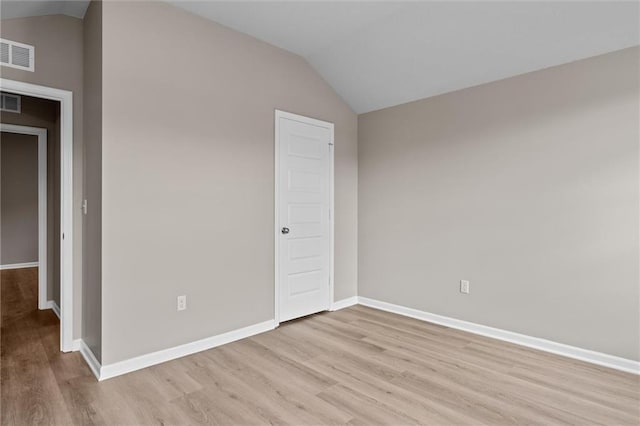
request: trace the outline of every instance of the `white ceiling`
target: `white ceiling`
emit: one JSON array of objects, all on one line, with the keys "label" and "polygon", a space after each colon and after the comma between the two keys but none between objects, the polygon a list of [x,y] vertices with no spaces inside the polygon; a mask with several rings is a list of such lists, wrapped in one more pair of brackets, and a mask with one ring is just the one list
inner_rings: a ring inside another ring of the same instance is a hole
[{"label": "white ceiling", "polygon": [[35,16],[54,15],[59,14],[71,16],[79,18],[83,18],[90,1],[78,1],[80,0],[68,1],[40,0],[0,0],[0,17],[3,19],[8,19]]},{"label": "white ceiling", "polygon": [[[187,1],[168,1],[182,8],[300,55],[314,67],[357,113],[367,112],[617,50],[640,44],[640,2],[539,1],[535,2],[441,1],[408,2],[400,1]],[[88,1],[3,1],[1,10],[2,18],[60,13],[83,17]]]},{"label": "white ceiling", "polygon": [[363,113],[516,75],[640,44],[639,2],[485,2],[435,1],[423,2],[211,2],[173,1],[180,7],[303,56],[334,88],[356,112]]}]

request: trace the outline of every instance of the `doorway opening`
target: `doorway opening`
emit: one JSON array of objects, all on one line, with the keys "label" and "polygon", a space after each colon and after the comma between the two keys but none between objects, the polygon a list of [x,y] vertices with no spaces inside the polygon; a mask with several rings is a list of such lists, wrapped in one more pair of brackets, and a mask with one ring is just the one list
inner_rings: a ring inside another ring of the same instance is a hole
[{"label": "doorway opening", "polygon": [[[49,278],[49,266],[53,269],[56,259],[50,262],[48,254],[52,252],[49,248],[52,241],[48,232],[49,217],[48,198],[54,191],[49,191],[48,184],[48,137],[46,128],[7,124],[13,120],[3,112],[0,122],[0,173],[1,194],[0,208],[0,269],[5,270],[38,267],[37,309],[52,309],[59,315],[59,305],[56,301],[54,285]],[[27,111],[31,106],[30,100],[27,100]],[[50,105],[55,112],[57,105]],[[50,155],[55,155],[53,146]]]},{"label": "doorway opening", "polygon": [[[73,115],[72,92],[12,80],[0,79],[0,90],[4,93],[20,97],[20,111],[2,111],[1,119],[3,135],[14,135],[26,137],[37,137],[39,142],[38,168],[40,175],[38,179],[39,190],[38,201],[38,309],[53,309],[60,319],[60,351],[67,352],[79,349],[73,339],[73,164]],[[46,206],[44,214],[41,206]]]}]

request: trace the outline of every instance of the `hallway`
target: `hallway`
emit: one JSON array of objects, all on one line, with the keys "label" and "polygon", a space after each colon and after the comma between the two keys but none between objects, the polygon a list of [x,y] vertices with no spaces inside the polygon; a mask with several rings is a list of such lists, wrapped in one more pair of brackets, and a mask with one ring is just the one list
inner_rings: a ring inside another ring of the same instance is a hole
[{"label": "hallway", "polygon": [[79,352],[66,354],[59,351],[59,320],[52,310],[37,310],[37,286],[38,268],[26,268],[0,271],[1,295],[0,294],[2,323],[1,330],[1,424],[5,425],[39,424],[72,424],[71,418],[65,405],[64,392],[69,392],[68,384],[72,381],[85,379],[96,381]]}]

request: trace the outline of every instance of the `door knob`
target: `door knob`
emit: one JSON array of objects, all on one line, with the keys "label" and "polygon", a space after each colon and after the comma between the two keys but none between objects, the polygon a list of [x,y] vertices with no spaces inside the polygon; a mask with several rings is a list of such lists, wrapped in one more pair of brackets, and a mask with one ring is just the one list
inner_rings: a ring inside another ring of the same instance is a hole
[{"label": "door knob", "polygon": [[284,234],[288,234],[290,231],[290,229],[286,227],[284,227],[281,229],[281,233]]}]

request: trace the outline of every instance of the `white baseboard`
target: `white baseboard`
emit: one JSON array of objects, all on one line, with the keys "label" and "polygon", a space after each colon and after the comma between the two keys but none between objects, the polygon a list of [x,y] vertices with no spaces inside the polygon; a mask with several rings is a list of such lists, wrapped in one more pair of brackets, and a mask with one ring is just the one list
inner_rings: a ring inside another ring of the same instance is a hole
[{"label": "white baseboard", "polygon": [[47,301],[44,308],[42,309],[52,309],[53,311],[60,320],[61,318],[60,309],[56,302],[54,300],[50,300],[48,301]]},{"label": "white baseboard", "polygon": [[76,339],[72,341],[72,347],[71,351],[73,352],[80,351],[82,343],[83,343],[82,339]]},{"label": "white baseboard", "polygon": [[[334,311],[358,304],[437,324],[504,341],[548,352],[635,374],[640,374],[640,362],[530,336],[460,320],[415,309],[363,297],[351,297],[333,303],[330,310]],[[264,322],[178,346],[143,355],[115,363],[101,366],[91,351],[81,339],[74,341],[74,350],[79,350],[98,380],[104,380],[226,344],[271,330],[275,329],[275,320],[269,320]]]},{"label": "white baseboard", "polygon": [[640,374],[640,362],[581,348],[576,347],[543,339],[452,318],[393,304],[363,297],[358,297],[358,303],[365,306],[449,327],[492,338],[576,359],[602,366],[635,374]]},{"label": "white baseboard", "polygon": [[348,298],[333,302],[333,303],[330,309],[332,311],[334,311],[346,308],[358,304],[358,299],[357,295],[352,297]]},{"label": "white baseboard", "polygon": [[263,322],[239,329],[193,342],[147,354],[115,363],[102,366],[99,369],[98,380],[104,380],[178,358],[226,344],[271,330],[275,329],[275,322],[273,319]]},{"label": "white baseboard", "polygon": [[39,262],[28,262],[26,263],[20,263],[10,264],[0,265],[0,270],[18,269],[35,267],[39,266]]},{"label": "white baseboard", "polygon": [[54,312],[59,319],[61,319],[61,314],[60,309],[56,302],[55,301],[51,301],[53,302],[52,307],[53,312]]},{"label": "white baseboard", "polygon": [[98,380],[101,380],[101,364],[97,360],[91,349],[89,348],[83,340],[79,339],[73,342],[75,347],[77,341],[79,341],[79,349],[83,357],[89,366],[91,370]]}]

